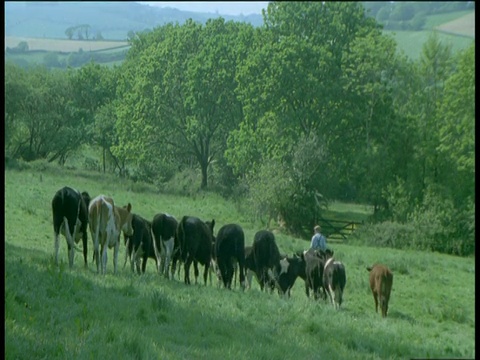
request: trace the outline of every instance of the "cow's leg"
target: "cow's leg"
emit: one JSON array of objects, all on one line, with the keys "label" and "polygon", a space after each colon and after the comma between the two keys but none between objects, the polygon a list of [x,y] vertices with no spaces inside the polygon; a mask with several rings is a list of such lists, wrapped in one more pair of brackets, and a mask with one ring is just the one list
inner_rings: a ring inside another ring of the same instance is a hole
[{"label": "cow's leg", "polygon": [[236,288],[237,280],[238,263],[235,260],[233,271],[234,288]]},{"label": "cow's leg", "polygon": [[120,239],[119,236],[114,247],[114,260],[113,258],[114,266],[114,274],[118,273],[117,272],[118,256],[120,243]]},{"label": "cow's leg", "polygon": [[159,243],[157,247],[157,239],[153,233],[152,231],[152,236],[154,251],[157,266],[157,270],[160,275],[162,273],[161,269],[161,265],[163,262],[161,261],[163,256],[163,250],[158,248],[162,246],[161,244],[162,242],[161,235],[158,240]]},{"label": "cow's leg", "polygon": [[193,260],[194,272],[195,280],[195,284],[198,284],[198,275],[199,277],[198,262],[195,260]]},{"label": "cow's leg", "polygon": [[171,270],[171,278],[174,279],[175,279],[175,275],[176,265],[177,260],[178,259],[174,258],[172,260],[172,266],[170,270]]},{"label": "cow's leg", "polygon": [[244,266],[243,262],[239,261],[238,263],[239,279],[241,290],[244,291],[245,289],[245,279]]},{"label": "cow's leg", "polygon": [[127,261],[127,260],[129,257],[129,252],[130,254],[129,247],[130,238],[127,238],[125,249],[125,259],[124,263],[123,268],[125,268]]},{"label": "cow's leg", "polygon": [[73,267],[74,255],[74,243],[70,229],[70,224],[68,220],[64,216],[65,236],[67,241],[68,247],[69,267],[71,268]]},{"label": "cow's leg", "polygon": [[108,247],[105,240],[101,245],[102,261],[102,268],[101,270],[103,275],[107,274],[106,273],[107,259],[107,249]]},{"label": "cow's leg", "polygon": [[58,261],[59,245],[59,234],[54,231],[54,240],[55,258],[55,265],[59,266],[58,265]]},{"label": "cow's leg", "polygon": [[206,264],[204,266],[204,272],[203,276],[204,280],[204,284],[206,287],[207,283],[207,279],[209,270],[210,262],[206,262]]},{"label": "cow's leg", "polygon": [[100,260],[99,247],[100,236],[99,223],[101,223],[97,220],[98,222],[97,227],[94,234],[92,228],[91,231],[92,238],[94,249],[94,259],[96,264],[97,272],[98,275],[99,271],[99,264]]},{"label": "cow's leg", "polygon": [[163,243],[165,250],[165,259],[163,271],[166,277],[168,278],[168,273],[170,265],[170,262],[173,254],[174,246],[174,239],[173,237]]},{"label": "cow's leg", "polygon": [[140,260],[143,254],[143,245],[142,241],[136,249],[134,243],[132,248],[131,263],[131,269],[134,273],[136,268],[138,274],[142,273],[141,272],[140,267]]},{"label": "cow's leg", "polygon": [[144,274],[146,270],[146,266],[148,257],[146,252],[144,252],[142,262],[142,273]]},{"label": "cow's leg", "polygon": [[375,305],[375,310],[377,314],[378,312],[378,297],[376,292],[374,290],[373,294]]},{"label": "cow's leg", "polygon": [[249,269],[247,269],[246,272],[246,282],[249,289],[251,289],[251,285],[253,276],[253,271]]},{"label": "cow's leg", "polygon": [[335,292],[331,285],[328,285],[328,291],[330,298],[331,302],[335,309],[336,309],[336,305]]},{"label": "cow's leg", "polygon": [[87,231],[86,229],[82,235],[83,250],[84,262],[84,267],[87,268],[88,268],[88,264],[87,260],[88,254],[88,244]]},{"label": "cow's leg", "polygon": [[189,272],[190,266],[193,260],[189,255],[184,264],[184,280],[185,284],[190,284]]},{"label": "cow's leg", "polygon": [[233,265],[228,263],[226,265],[226,276],[227,280],[225,286],[226,288],[231,289],[232,285],[232,280],[234,271],[233,269]]},{"label": "cow's leg", "polygon": [[342,296],[343,298],[343,292],[340,286],[339,285],[335,291],[335,297],[338,310],[339,309],[343,301]]}]

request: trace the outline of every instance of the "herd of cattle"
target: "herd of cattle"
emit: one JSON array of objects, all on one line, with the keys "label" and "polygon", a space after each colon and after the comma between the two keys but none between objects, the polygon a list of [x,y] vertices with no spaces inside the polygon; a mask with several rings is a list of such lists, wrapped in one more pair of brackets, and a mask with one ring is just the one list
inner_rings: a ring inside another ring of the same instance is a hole
[{"label": "herd of cattle", "polygon": [[[325,301],[328,295],[334,307],[339,308],[342,303],[343,292],[346,282],[345,266],[342,262],[335,260],[331,250],[321,251],[311,249],[297,252],[291,256],[281,255],[273,233],[267,230],[260,230],[255,234],[252,246],[245,246],[245,236],[242,227],[237,224],[227,224],[220,228],[214,237],[215,220],[205,222],[194,216],[185,216],[178,222],[173,216],[162,213],[156,214],[151,222],[132,212],[131,203],[123,207],[117,206],[111,197],[100,195],[92,199],[87,192],[81,192],[68,186],[56,191],[52,203],[55,249],[55,263],[58,264],[59,235],[63,234],[67,240],[69,265],[72,269],[75,250],[79,250],[76,245],[82,238],[84,263],[87,268],[87,228],[89,227],[94,246],[93,258],[96,264],[97,272],[106,273],[107,257],[107,248],[114,248],[114,273],[117,272],[118,255],[120,244],[120,235],[123,231],[126,250],[125,264],[129,259],[132,271],[145,272],[147,259],[154,259],[158,272],[164,276],[174,278],[178,261],[184,264],[184,283],[190,284],[190,267],[193,263],[196,284],[199,274],[198,263],[204,266],[203,279],[206,285],[210,269],[217,275],[218,283],[231,290],[237,268],[241,288],[250,287],[252,276],[255,276],[262,290],[278,290],[279,294],[290,296],[290,291],[298,277],[303,278],[307,297],[312,292],[315,299],[322,297]],[[385,265],[377,264],[366,269],[370,272],[370,284],[377,313],[379,302],[383,318],[387,316],[388,304],[393,278],[391,271]]]}]

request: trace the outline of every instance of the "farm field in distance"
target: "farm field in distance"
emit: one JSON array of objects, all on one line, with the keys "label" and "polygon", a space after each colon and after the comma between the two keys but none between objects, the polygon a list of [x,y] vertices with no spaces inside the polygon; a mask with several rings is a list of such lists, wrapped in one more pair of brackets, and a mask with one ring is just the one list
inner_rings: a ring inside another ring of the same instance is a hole
[{"label": "farm field in distance", "polygon": [[5,39],[5,49],[8,47],[13,48],[23,41],[27,42],[29,50],[37,50],[61,52],[77,52],[80,48],[84,51],[95,51],[129,46],[128,42],[124,41],[115,41],[111,40],[105,41],[96,41],[59,39],[37,38],[18,37],[6,36]]}]

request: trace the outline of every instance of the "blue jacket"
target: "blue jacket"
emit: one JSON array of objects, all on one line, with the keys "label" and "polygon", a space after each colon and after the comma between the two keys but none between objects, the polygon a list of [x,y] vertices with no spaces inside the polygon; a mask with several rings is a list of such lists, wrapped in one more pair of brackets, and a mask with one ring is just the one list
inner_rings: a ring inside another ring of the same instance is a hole
[{"label": "blue jacket", "polygon": [[321,250],[325,251],[326,249],[326,237],[319,233],[317,233],[312,237],[311,242],[311,248],[317,250]]}]

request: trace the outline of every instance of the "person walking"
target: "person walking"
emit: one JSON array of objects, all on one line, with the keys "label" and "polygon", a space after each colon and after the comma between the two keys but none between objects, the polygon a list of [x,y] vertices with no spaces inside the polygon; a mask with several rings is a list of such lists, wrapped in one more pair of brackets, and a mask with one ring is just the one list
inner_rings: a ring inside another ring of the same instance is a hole
[{"label": "person walking", "polygon": [[327,247],[326,240],[325,236],[321,233],[321,229],[320,225],[316,225],[314,228],[314,234],[311,240],[311,249],[325,251]]}]

